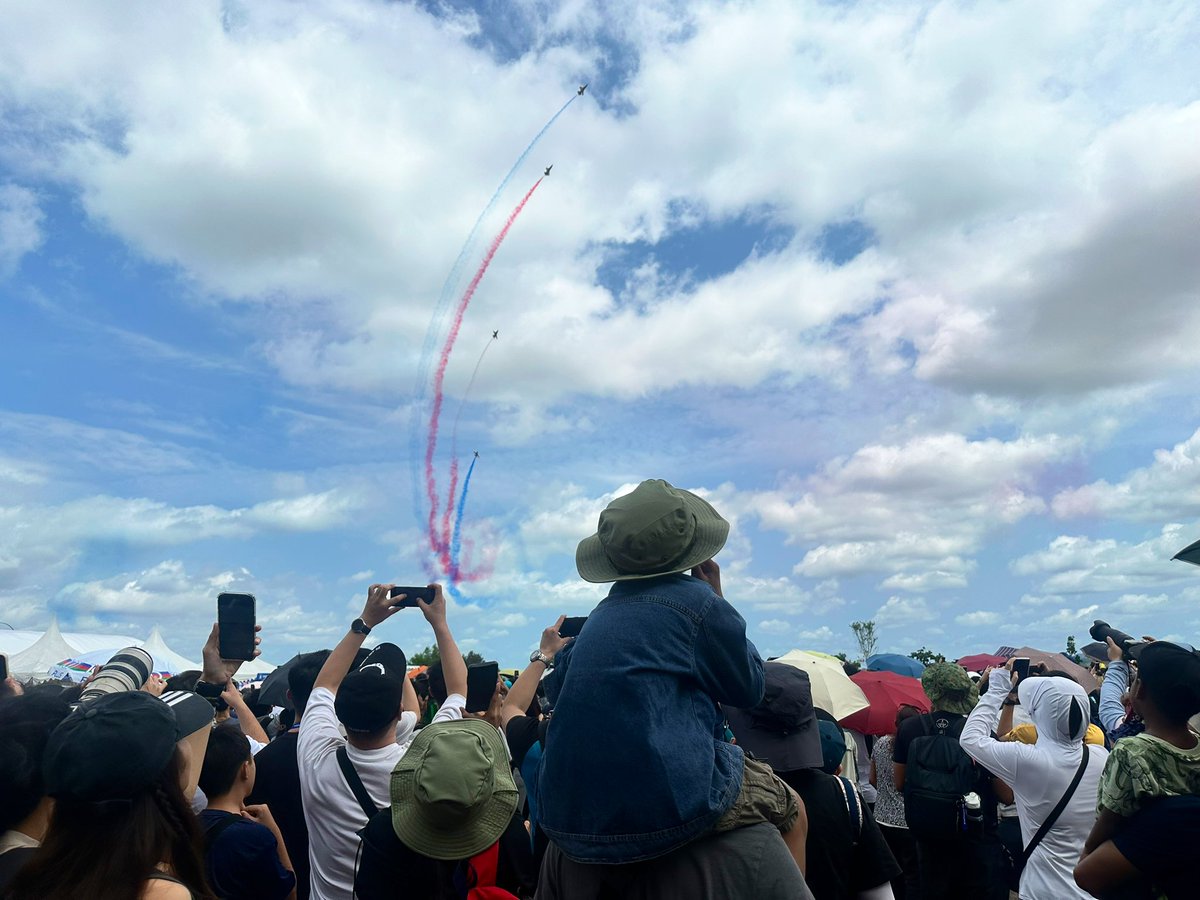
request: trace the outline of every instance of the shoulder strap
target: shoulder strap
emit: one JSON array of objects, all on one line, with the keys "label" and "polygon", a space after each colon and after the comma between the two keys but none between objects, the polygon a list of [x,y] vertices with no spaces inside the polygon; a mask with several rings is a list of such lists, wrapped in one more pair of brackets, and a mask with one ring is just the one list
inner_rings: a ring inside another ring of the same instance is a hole
[{"label": "shoulder strap", "polygon": [[855,786],[849,779],[842,776],[837,777],[843,793],[853,832],[856,841],[861,834],[863,825],[863,817],[861,799]]},{"label": "shoulder strap", "polygon": [[212,847],[219,836],[228,828],[241,818],[233,813],[226,813],[223,817],[207,826],[204,831],[204,847],[206,852]]},{"label": "shoulder strap", "polygon": [[379,810],[374,803],[348,755],[345,745],[341,745],[335,753],[344,778],[358,803],[368,819],[374,816]]},{"label": "shoulder strap", "polygon": [[1018,868],[1023,868],[1037,847],[1059,818],[1079,785],[1089,762],[1089,750],[1088,745],[1084,744],[1080,763],[1071,782],[1057,804],[1044,821],[1029,843],[1022,852]]}]

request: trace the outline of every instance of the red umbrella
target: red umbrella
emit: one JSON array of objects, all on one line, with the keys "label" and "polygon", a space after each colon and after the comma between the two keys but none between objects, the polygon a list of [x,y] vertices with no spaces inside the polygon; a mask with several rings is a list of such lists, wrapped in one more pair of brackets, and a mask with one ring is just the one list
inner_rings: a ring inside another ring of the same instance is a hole
[{"label": "red umbrella", "polygon": [[981,672],[989,666],[993,667],[1004,666],[1007,661],[1007,657],[991,654],[975,654],[977,655],[965,656],[957,660],[957,664],[969,671]]},{"label": "red umbrella", "polygon": [[852,714],[839,721],[843,726],[870,735],[884,735],[894,732],[896,713],[901,705],[912,705],[924,712],[931,712],[931,705],[918,679],[899,675],[891,672],[863,670],[850,677],[862,690],[870,703],[868,708]]}]

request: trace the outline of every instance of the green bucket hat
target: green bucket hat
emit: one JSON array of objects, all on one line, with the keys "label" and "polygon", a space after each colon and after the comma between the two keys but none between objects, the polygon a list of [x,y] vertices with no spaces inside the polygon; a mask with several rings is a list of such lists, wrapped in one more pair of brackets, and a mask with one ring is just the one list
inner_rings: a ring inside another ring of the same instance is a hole
[{"label": "green bucket hat", "polygon": [[462,860],[478,854],[496,842],[509,824],[518,804],[518,790],[512,776],[504,741],[496,727],[478,718],[435,723],[421,730],[392,772],[390,790],[393,831],[404,844],[418,853],[437,860]]},{"label": "green bucket hat", "polygon": [[730,526],[709,503],[691,492],[673,487],[663,479],[643,481],[634,491],[612,501],[600,515],[597,533],[579,542],[576,556],[577,568],[584,581],[599,583],[639,579],[685,571],[713,557],[724,546]]},{"label": "green bucket hat", "polygon": [[932,709],[965,715],[970,713],[978,702],[979,697],[977,686],[972,683],[965,670],[954,662],[937,662],[926,667],[921,677],[921,684],[932,705]]}]

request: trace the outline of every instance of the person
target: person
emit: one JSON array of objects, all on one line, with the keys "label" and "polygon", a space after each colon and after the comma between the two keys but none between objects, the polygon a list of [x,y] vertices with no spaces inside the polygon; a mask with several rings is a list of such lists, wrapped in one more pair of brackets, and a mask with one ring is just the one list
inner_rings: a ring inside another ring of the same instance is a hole
[{"label": "person", "polygon": [[894,736],[904,721],[921,714],[920,708],[907,704],[900,704],[895,717],[895,729],[892,734],[877,737],[872,753],[869,778],[877,790],[877,798],[873,813],[880,830],[903,873],[892,880],[893,893],[898,900],[918,900],[920,894],[915,844],[905,821],[903,794],[897,790],[894,780]]},{"label": "person", "polygon": [[1190,647],[1165,641],[1153,641],[1133,648],[1132,652],[1138,667],[1137,676],[1131,689],[1133,709],[1146,727],[1143,733],[1126,737],[1115,743],[1107,761],[1100,783],[1097,817],[1085,845],[1085,855],[1118,834],[1124,821],[1157,797],[1200,795],[1200,736],[1189,727],[1189,719],[1200,711],[1200,653]]},{"label": "person", "polygon": [[[401,649],[385,642],[375,648],[354,674],[347,674],[367,634],[401,610],[389,593],[393,585],[371,585],[361,616],[356,619],[320,669],[301,722],[297,744],[302,800],[309,836],[310,896],[319,900],[344,900],[352,895],[355,858],[359,848],[359,832],[375,812],[389,804],[389,780],[415,728],[418,705]],[[447,623],[445,599],[440,585],[433,585],[434,602],[417,601],[421,612],[433,628],[450,693],[434,721],[461,719],[466,700],[467,669]]]},{"label": "person", "polygon": [[597,533],[579,543],[576,566],[585,582],[614,584],[607,597],[592,611],[580,635],[560,651],[546,683],[547,698],[556,709],[543,754],[536,799],[542,828],[568,857],[581,862],[620,864],[661,856],[712,830],[726,830],[759,821],[774,823],[797,860],[803,855],[803,837],[790,831],[801,815],[798,798],[761,763],[746,759],[740,748],[724,741],[719,703],[753,707],[763,695],[763,664],[756,648],[747,638],[745,621],[722,595],[719,565],[712,559],[727,539],[729,524],[704,499],[659,480],[649,480],[611,503],[600,515]]},{"label": "person", "polygon": [[53,730],[46,746],[43,769],[47,793],[55,802],[43,843],[12,881],[7,898],[18,900],[214,900],[205,880],[196,825],[181,788],[185,775],[184,751],[178,746],[179,724],[170,706],[139,689],[102,695],[80,705]]},{"label": "person", "polygon": [[253,788],[246,802],[251,805],[265,804],[270,810],[283,838],[295,874],[297,900],[309,900],[309,842],[302,801],[297,753],[300,724],[316,679],[331,651],[323,650],[301,655],[289,668],[287,674],[287,697],[295,710],[296,720],[287,730],[280,734],[255,756],[256,775]]},{"label": "person", "polygon": [[518,794],[502,736],[493,724],[471,717],[453,720],[440,720],[421,730],[397,765],[391,779],[390,804],[371,818],[364,831],[361,858],[354,881],[355,900],[434,900],[464,896],[458,885],[471,885],[474,896],[494,898],[529,896],[536,880],[528,836],[518,812]]},{"label": "person", "polygon": [[[906,822],[916,843],[921,896],[933,900],[959,896],[990,900],[1008,900],[1003,851],[997,836],[996,798],[989,773],[971,759],[959,745],[959,735],[978,698],[975,686],[961,667],[951,662],[938,662],[926,667],[920,679],[934,711],[907,719],[897,730],[893,753],[894,784],[904,793]],[[960,817],[968,795],[976,794],[981,820],[963,830]]]},{"label": "person", "polygon": [[819,720],[814,708],[809,673],[790,665],[775,661],[765,663],[765,692],[762,701],[752,708],[723,707],[732,732],[743,750],[766,763],[801,798],[807,824],[804,879],[816,900],[890,900],[893,896],[889,882],[901,872],[868,808],[852,780],[839,776],[848,741],[838,724]]},{"label": "person", "polygon": [[1195,837],[1200,831],[1200,796],[1190,795],[1160,798],[1132,815],[1118,833],[1080,860],[1074,870],[1075,882],[1095,897],[1122,896],[1164,897],[1168,900],[1188,900],[1196,895]]},{"label": "person", "polygon": [[[1093,820],[1094,805],[1107,753],[1103,747],[1083,744],[1090,717],[1090,704],[1085,691],[1073,679],[1058,676],[1026,677],[1018,683],[1011,659],[1006,667],[989,670],[985,693],[968,717],[958,740],[968,755],[1011,788],[1017,809],[1026,863],[1019,877],[1019,893],[1022,900],[1086,899],[1088,895],[1075,884],[1072,871]],[[1013,687],[1037,729],[1037,741],[1033,744],[993,738],[1002,706]]]},{"label": "person", "polygon": [[31,693],[27,695],[14,695],[0,702],[0,894],[18,871],[32,856],[44,837],[51,817],[53,802],[46,794],[42,769],[43,757],[50,734],[70,712],[70,706],[58,696],[45,693]]},{"label": "person", "polygon": [[200,776],[200,787],[208,798],[208,807],[198,817],[204,833],[206,875],[210,884],[220,900],[281,900],[295,897],[296,880],[285,844],[268,807],[261,805],[247,805],[245,801],[255,782],[255,760],[248,740],[235,723],[227,723],[212,730]]},{"label": "person", "polygon": [[1128,692],[1132,681],[1132,670],[1123,650],[1110,636],[1106,638],[1107,651],[1109,662],[1100,690],[1098,709],[1098,718],[1111,744],[1125,737],[1141,733],[1145,727],[1130,705]]}]

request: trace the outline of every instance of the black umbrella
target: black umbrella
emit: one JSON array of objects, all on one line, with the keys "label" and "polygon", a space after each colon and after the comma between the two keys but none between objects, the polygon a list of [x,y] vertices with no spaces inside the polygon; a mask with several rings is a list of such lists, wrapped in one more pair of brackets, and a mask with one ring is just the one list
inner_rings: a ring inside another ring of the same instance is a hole
[{"label": "black umbrella", "polygon": [[1200,541],[1196,541],[1183,549],[1176,554],[1172,559],[1183,561],[1191,564],[1200,566]]},{"label": "black umbrella", "polygon": [[1080,652],[1094,661],[1108,663],[1108,648],[1106,643],[1100,642],[1092,642],[1080,648]]},{"label": "black umbrella", "polygon": [[[296,655],[285,663],[279,666],[264,679],[259,688],[258,701],[263,704],[291,709],[293,705],[286,695],[289,689],[288,674],[291,669],[298,661],[315,653],[323,654],[327,658],[331,650],[321,650]],[[360,647],[350,671],[356,670],[369,653],[368,649]]]}]

